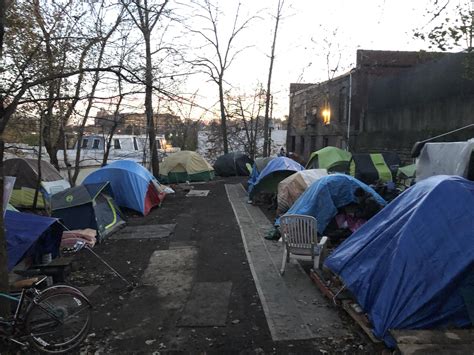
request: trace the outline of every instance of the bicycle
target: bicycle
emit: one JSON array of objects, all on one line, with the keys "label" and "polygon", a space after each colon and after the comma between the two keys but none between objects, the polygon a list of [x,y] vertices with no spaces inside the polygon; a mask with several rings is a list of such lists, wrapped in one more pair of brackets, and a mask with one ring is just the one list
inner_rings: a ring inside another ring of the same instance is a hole
[{"label": "bicycle", "polygon": [[47,279],[46,277],[23,288],[21,292],[9,294],[0,293],[0,297],[16,302],[16,307],[12,316],[7,319],[0,317],[0,337],[23,347],[31,345],[41,352],[52,354],[60,354],[70,351],[80,345],[87,335],[91,325],[91,303],[79,289],[66,285],[54,285],[39,291],[38,286]]}]

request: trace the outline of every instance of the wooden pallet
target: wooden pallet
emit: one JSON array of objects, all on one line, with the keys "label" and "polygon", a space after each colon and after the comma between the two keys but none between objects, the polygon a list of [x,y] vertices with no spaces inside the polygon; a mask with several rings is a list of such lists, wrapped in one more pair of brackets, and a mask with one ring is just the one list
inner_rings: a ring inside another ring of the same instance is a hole
[{"label": "wooden pallet", "polygon": [[451,330],[393,330],[390,332],[396,341],[398,350],[404,355],[421,354],[474,354],[474,329],[453,329]]},{"label": "wooden pallet", "polygon": [[323,294],[333,302],[334,304],[342,306],[342,307],[346,312],[362,329],[367,335],[373,343],[380,344],[382,341],[375,337],[372,332],[372,328],[370,323],[366,316],[362,313],[356,312],[352,306],[355,302],[345,296],[339,297],[338,294],[338,290],[334,290],[328,286],[326,282],[321,275],[319,271],[311,270],[310,275],[312,280]]}]

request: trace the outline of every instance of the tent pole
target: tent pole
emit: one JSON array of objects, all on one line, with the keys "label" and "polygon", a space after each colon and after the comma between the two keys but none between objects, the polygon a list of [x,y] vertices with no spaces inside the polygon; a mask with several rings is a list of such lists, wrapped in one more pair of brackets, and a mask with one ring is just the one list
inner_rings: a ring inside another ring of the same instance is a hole
[{"label": "tent pole", "polygon": [[105,265],[117,276],[125,282],[128,286],[133,288],[135,286],[127,280],[115,269],[109,264],[101,257],[96,253],[86,244],[85,245],[85,249],[86,249],[92,253],[95,256]]}]

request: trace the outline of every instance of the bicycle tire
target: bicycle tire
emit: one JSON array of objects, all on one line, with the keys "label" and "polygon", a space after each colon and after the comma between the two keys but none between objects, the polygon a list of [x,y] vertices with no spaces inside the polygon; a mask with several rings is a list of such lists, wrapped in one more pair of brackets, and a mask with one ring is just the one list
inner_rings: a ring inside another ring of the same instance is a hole
[{"label": "bicycle tire", "polygon": [[40,298],[45,297],[53,293],[73,293],[77,294],[83,298],[90,304],[90,303],[86,295],[79,289],[73,286],[65,284],[56,284],[51,286],[50,286],[41,291],[37,299],[42,299]]},{"label": "bicycle tire", "polygon": [[[91,306],[89,300],[84,296],[76,292],[63,290],[57,290],[43,293],[33,300],[27,312],[25,319],[25,331],[29,341],[35,348],[44,353],[59,354],[71,351],[80,345],[87,335],[91,325]],[[72,323],[76,323],[75,328],[68,331]]]}]

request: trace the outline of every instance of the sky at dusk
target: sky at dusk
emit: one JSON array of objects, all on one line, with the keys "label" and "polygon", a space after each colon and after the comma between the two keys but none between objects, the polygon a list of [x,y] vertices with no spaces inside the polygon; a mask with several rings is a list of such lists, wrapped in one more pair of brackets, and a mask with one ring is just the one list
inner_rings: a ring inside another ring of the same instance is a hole
[{"label": "sky at dusk", "polygon": [[[313,83],[328,80],[327,54],[330,53],[329,60],[330,71],[337,67],[336,75],[346,72],[355,66],[356,49],[389,50],[414,50],[427,49],[427,44],[413,38],[413,30],[426,22],[425,12],[429,1],[423,0],[412,1],[408,0],[364,0],[360,1],[338,0],[327,1],[311,0],[286,0],[284,4],[283,17],[278,33],[272,88],[275,103],[274,116],[281,117],[288,114],[289,84],[293,82]],[[272,16],[276,13],[277,0],[264,0],[262,1],[242,1],[241,17],[254,15],[258,16],[239,36],[235,44],[236,48],[251,46],[239,54],[226,76],[227,81],[235,92],[245,93],[250,92],[260,83],[266,84],[268,72],[270,50],[274,25]],[[197,75],[189,80],[187,84],[191,91],[199,90],[200,104],[207,107],[217,101],[217,88],[215,84],[207,82],[205,77]],[[237,1],[220,1],[223,14],[220,24],[224,34],[228,31],[236,8]]]}]

